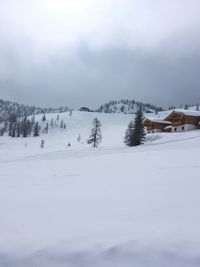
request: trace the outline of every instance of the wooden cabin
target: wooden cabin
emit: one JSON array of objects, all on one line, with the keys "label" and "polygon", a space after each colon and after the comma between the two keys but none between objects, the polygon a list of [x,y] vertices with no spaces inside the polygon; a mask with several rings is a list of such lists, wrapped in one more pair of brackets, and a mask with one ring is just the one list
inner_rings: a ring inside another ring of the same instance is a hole
[{"label": "wooden cabin", "polygon": [[194,130],[199,128],[200,120],[200,111],[186,110],[173,110],[165,119],[165,120],[171,122],[171,127],[172,125],[171,131],[173,132],[177,132]]},{"label": "wooden cabin", "polygon": [[162,120],[163,119],[155,118],[146,118],[143,123],[143,125],[146,129],[148,133],[164,132],[166,127],[171,126],[171,122]]}]

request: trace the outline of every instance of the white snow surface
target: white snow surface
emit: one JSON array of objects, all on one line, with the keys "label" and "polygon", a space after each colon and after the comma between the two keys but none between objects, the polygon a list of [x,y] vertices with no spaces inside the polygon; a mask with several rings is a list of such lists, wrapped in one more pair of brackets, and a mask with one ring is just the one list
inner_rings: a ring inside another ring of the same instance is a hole
[{"label": "white snow surface", "polygon": [[[123,138],[128,122],[132,119],[132,115],[114,114],[101,114],[78,112],[73,112],[71,118],[66,112],[59,116],[67,121],[67,130],[56,129],[50,130],[50,134],[37,137],[14,139],[7,137],[0,137],[0,267],[6,266],[17,267],[61,267],[133,267],[193,267],[200,266],[200,214],[199,210],[200,196],[200,134],[199,130],[182,133],[169,133],[149,134],[145,145],[132,148],[124,147]],[[98,117],[102,124],[103,143],[96,149],[91,148],[86,142],[91,126],[91,122],[94,117]],[[45,141],[44,149],[39,148],[42,137]],[[46,116],[49,121],[54,115],[50,114]],[[81,143],[76,140],[80,133]],[[67,147],[67,142],[71,142],[71,148]]]}]

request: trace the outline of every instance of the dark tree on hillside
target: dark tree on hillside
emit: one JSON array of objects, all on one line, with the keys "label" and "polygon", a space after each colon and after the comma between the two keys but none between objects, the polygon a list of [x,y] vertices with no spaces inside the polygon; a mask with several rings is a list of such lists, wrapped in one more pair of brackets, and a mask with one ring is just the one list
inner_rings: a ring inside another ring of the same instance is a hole
[{"label": "dark tree on hillside", "polygon": [[128,127],[125,133],[124,142],[126,145],[130,146],[134,146],[134,138],[133,140],[134,136],[134,123],[132,120],[128,125]]},{"label": "dark tree on hillside", "polygon": [[52,117],[50,123],[51,128],[55,127],[54,126],[54,121]]},{"label": "dark tree on hillside", "polygon": [[63,118],[60,123],[60,128],[64,128],[64,123]]},{"label": "dark tree on hillside", "polygon": [[42,119],[42,121],[46,121],[46,118],[45,114],[43,114]]},{"label": "dark tree on hillside", "polygon": [[143,115],[142,108],[140,107],[137,112],[135,117],[134,124],[132,123],[133,122],[129,123],[129,126],[126,132],[125,139],[125,143],[129,146],[137,146],[143,144],[145,141],[145,137],[146,135],[145,130],[143,124]]},{"label": "dark tree on hillside", "polygon": [[16,131],[17,137],[20,137],[21,129],[21,124],[20,120],[18,120],[16,128]]},{"label": "dark tree on hillside", "polygon": [[93,147],[96,148],[102,140],[101,128],[101,124],[99,120],[96,118],[95,117],[92,123],[93,124],[93,128],[91,129],[91,133],[87,142],[88,144],[92,144]]},{"label": "dark tree on hillside", "polygon": [[25,116],[22,123],[22,133],[23,137],[27,137],[28,135],[28,128],[27,121],[27,117]]},{"label": "dark tree on hillside", "polygon": [[35,137],[39,136],[39,125],[37,121],[34,127],[34,129],[33,136]]},{"label": "dark tree on hillside", "polygon": [[44,133],[48,134],[49,125],[47,121],[45,128],[44,129]]},{"label": "dark tree on hillside", "polygon": [[40,145],[40,146],[43,150],[45,143],[44,138],[43,140],[42,138]]},{"label": "dark tree on hillside", "polygon": [[79,134],[77,138],[77,141],[80,142],[81,140],[81,135]]}]

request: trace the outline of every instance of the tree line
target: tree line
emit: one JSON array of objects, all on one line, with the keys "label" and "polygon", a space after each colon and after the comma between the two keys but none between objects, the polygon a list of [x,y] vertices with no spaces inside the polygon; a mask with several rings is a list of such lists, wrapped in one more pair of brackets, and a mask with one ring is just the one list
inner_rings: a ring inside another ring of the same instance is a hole
[{"label": "tree line", "polygon": [[[35,115],[18,117],[18,115],[16,114],[10,114],[10,116],[2,122],[0,124],[0,136],[2,136],[6,134],[6,133],[11,137],[23,137],[25,138],[31,136],[38,137],[41,133],[46,134],[49,132],[49,128],[57,128],[66,129],[66,121],[65,123],[63,119],[61,121],[58,114],[56,119],[51,118],[50,123],[46,121],[46,116],[44,113],[41,118],[41,122],[40,124],[38,120],[35,120]],[[69,111],[69,116],[71,116],[73,111]]]}]

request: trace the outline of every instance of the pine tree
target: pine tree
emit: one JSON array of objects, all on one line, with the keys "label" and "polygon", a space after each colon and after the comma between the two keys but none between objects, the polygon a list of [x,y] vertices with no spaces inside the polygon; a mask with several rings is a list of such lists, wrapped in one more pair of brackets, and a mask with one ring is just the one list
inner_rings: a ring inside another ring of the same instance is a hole
[{"label": "pine tree", "polygon": [[87,142],[88,144],[92,144],[93,147],[96,148],[102,140],[101,129],[101,125],[100,121],[96,118],[94,118],[93,123],[92,121],[93,127],[91,130],[91,133]]},{"label": "pine tree", "polygon": [[44,131],[47,135],[48,133],[49,126],[47,121]]},{"label": "pine tree", "polygon": [[143,144],[145,141],[145,134],[146,136],[145,130],[143,124],[143,116],[142,107],[140,106],[137,112],[135,117],[134,124],[131,122],[130,122],[127,130],[126,133],[124,141],[128,146],[137,146]]},{"label": "pine tree", "polygon": [[52,129],[54,126],[54,121],[52,117],[51,120],[50,125]]},{"label": "pine tree", "polygon": [[63,118],[60,123],[60,128],[64,128],[64,123]]},{"label": "pine tree", "polygon": [[22,134],[25,139],[28,135],[27,121],[27,117],[25,116],[22,123]]},{"label": "pine tree", "polygon": [[40,146],[43,150],[45,143],[45,142],[42,138]]},{"label": "pine tree", "polygon": [[77,138],[77,141],[80,142],[81,140],[81,135],[79,134]]},{"label": "pine tree", "polygon": [[124,142],[127,146],[133,146],[134,144],[133,135],[134,137],[134,123],[132,120],[128,125],[128,127],[125,133]]},{"label": "pine tree", "polygon": [[37,121],[34,127],[34,131],[33,136],[35,137],[39,136],[39,125]]},{"label": "pine tree", "polygon": [[42,119],[42,121],[46,121],[46,118],[45,114],[43,114]]}]

